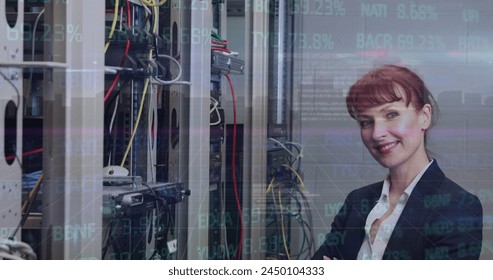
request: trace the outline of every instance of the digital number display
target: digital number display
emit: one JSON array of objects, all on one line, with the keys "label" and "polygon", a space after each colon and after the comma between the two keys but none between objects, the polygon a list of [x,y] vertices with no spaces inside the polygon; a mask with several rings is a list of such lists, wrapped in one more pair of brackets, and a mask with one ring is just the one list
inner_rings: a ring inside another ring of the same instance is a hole
[{"label": "digital number display", "polygon": [[326,16],[331,16],[333,15],[338,16],[342,16],[346,15],[346,10],[344,6],[344,0],[303,0],[299,1],[292,1],[291,12],[294,14],[312,15],[321,16],[325,15]]},{"label": "digital number display", "polygon": [[434,1],[391,1],[387,0],[377,1],[317,0],[302,0],[298,1],[290,0],[289,5],[289,11],[291,15],[302,15],[305,28],[300,32],[289,34],[289,39],[298,50],[308,50],[338,53],[364,50],[368,51],[382,49],[399,52],[484,52],[489,50],[492,37],[487,31],[493,20],[485,16],[489,11],[480,8],[477,1],[468,2],[460,0],[461,5],[452,5],[452,3],[438,3]]},{"label": "digital number display", "polygon": [[[445,70],[449,75],[430,77],[436,95],[441,96],[442,103],[453,97],[447,90],[454,89],[464,95],[453,102],[483,104],[491,91],[488,74],[493,64],[493,33],[491,29],[493,18],[489,16],[493,11],[493,3],[482,1],[451,0],[447,1],[362,0],[358,1],[340,0],[290,0],[288,12],[302,21],[301,28],[287,35],[287,40],[294,48],[295,56],[302,58],[304,67],[294,74],[302,76],[298,82],[310,86],[304,86],[303,96],[307,97],[297,103],[304,109],[300,116],[306,121],[351,121],[344,109],[344,94],[357,77],[362,75],[376,65],[390,63],[413,65],[418,69],[430,69],[428,74]],[[330,175],[343,178],[346,170],[336,170]],[[355,65],[360,65],[360,72],[354,72]],[[443,67],[439,65],[460,65],[456,67]],[[480,97],[475,97],[467,93],[477,93]],[[330,101],[327,96],[333,97]]]},{"label": "digital number display", "polygon": [[397,7],[397,18],[403,20],[416,20],[423,21],[430,20],[434,21],[438,20],[438,15],[436,11],[436,7],[432,5],[428,4],[416,4],[412,3],[407,5],[405,4],[399,4]]}]

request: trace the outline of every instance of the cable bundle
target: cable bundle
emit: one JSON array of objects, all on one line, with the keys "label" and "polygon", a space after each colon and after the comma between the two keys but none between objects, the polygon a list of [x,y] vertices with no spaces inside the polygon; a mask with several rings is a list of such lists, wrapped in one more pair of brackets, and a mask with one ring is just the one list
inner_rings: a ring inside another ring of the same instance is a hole
[{"label": "cable bundle", "polygon": [[235,55],[237,54],[232,52],[232,51],[228,49],[227,45],[229,44],[229,41],[225,39],[222,39],[220,35],[213,31],[211,31],[211,50],[216,51],[222,52],[226,54]]},{"label": "cable bundle", "polygon": [[10,239],[0,238],[0,260],[13,260],[34,259],[38,259],[32,248],[26,243]]},{"label": "cable bundle", "polygon": [[[304,193],[305,187],[301,174],[301,159],[303,156],[303,148],[300,144],[291,142],[282,143],[272,137],[268,139],[272,141],[285,150],[293,159],[289,164],[281,164],[277,166],[280,170],[284,170],[283,175],[277,174],[273,176],[267,187],[266,192],[271,194],[272,214],[267,217],[268,223],[267,228],[276,225],[276,232],[280,232],[282,239],[282,250],[276,246],[278,256],[283,255],[288,259],[296,258],[297,259],[309,259],[314,251],[314,238],[312,228],[312,218],[308,199]],[[294,254],[290,251],[288,244],[287,229],[287,224],[290,224],[291,220],[298,222],[303,234],[302,244],[298,253]],[[296,153],[290,150],[290,146],[296,149]],[[289,205],[285,204],[289,199]]]}]

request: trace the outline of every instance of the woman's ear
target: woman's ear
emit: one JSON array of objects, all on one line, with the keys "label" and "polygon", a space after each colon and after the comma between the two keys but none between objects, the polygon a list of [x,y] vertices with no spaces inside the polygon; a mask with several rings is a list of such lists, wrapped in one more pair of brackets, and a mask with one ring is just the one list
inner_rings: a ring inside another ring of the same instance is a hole
[{"label": "woman's ear", "polygon": [[425,130],[429,128],[431,124],[432,112],[432,108],[430,104],[425,104],[419,112],[419,116],[420,124],[423,130]]}]

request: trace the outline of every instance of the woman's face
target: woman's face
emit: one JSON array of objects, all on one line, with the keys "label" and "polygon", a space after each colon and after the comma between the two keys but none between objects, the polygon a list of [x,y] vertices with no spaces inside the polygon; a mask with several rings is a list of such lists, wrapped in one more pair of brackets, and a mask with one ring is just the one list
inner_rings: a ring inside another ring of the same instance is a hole
[{"label": "woman's face", "polygon": [[427,159],[424,143],[424,134],[426,130],[430,125],[431,107],[428,103],[420,110],[416,110],[411,102],[408,107],[404,99],[399,101],[389,103],[369,108],[359,113],[357,119],[360,125],[362,141],[373,157],[383,166],[387,168],[393,168],[409,164],[417,163],[425,157]]}]

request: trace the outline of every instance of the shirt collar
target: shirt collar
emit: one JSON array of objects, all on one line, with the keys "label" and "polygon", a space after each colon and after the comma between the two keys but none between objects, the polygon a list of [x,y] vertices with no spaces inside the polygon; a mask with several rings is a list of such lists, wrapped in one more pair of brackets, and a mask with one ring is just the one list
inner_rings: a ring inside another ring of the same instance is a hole
[{"label": "shirt collar", "polygon": [[[407,198],[409,197],[414,189],[418,182],[429,167],[433,162],[434,160],[432,159],[415,177],[408,186],[405,190],[403,195]],[[390,181],[390,174],[388,174],[384,180],[383,185],[382,192],[380,198],[381,199],[387,199],[389,195]]]}]

